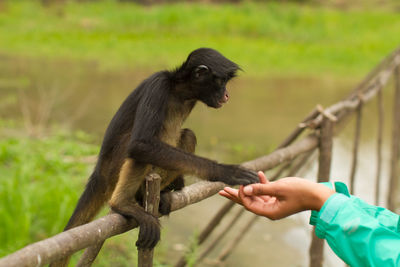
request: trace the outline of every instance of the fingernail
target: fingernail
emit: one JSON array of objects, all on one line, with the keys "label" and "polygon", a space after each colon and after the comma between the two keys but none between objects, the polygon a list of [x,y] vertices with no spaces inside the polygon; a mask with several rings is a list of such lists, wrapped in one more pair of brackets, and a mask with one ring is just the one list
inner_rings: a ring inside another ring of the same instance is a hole
[{"label": "fingernail", "polygon": [[245,188],[243,189],[245,194],[249,195],[252,194],[253,190],[252,186],[245,186],[247,187],[243,187]]}]

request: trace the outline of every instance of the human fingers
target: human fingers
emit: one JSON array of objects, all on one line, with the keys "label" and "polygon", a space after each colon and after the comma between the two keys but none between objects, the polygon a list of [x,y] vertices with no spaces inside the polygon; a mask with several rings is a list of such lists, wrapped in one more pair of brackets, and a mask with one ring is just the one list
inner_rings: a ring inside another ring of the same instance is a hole
[{"label": "human fingers", "polygon": [[257,173],[261,184],[267,184],[269,182],[266,177],[264,173],[261,171],[260,171]]},{"label": "human fingers", "polygon": [[224,191],[230,195],[234,197],[238,198],[239,192],[238,194],[238,190],[230,187],[224,187]]},{"label": "human fingers", "polygon": [[266,216],[265,215],[265,207],[266,209],[268,205],[266,203],[261,197],[255,196],[246,196],[243,191],[243,187],[240,187],[239,190],[239,198],[240,198],[242,202],[244,207],[248,210],[258,215]]},{"label": "human fingers", "polygon": [[232,196],[223,190],[221,190],[217,193],[220,195],[227,198],[231,198]]},{"label": "human fingers", "polygon": [[226,194],[230,196],[230,199],[234,200],[236,203],[241,204],[242,204],[242,202],[238,195],[238,189],[236,189],[229,187],[225,187],[223,190]]},{"label": "human fingers", "polygon": [[245,195],[249,196],[252,195],[264,195],[275,196],[277,191],[276,188],[277,187],[275,182],[269,182],[271,183],[263,184],[254,184],[246,186],[243,191]]},{"label": "human fingers", "polygon": [[244,194],[243,190],[244,186],[240,186],[238,193],[238,197],[244,205],[250,206],[259,205],[265,203],[264,199],[260,198],[262,197],[254,196],[248,196]]},{"label": "human fingers", "polygon": [[238,204],[242,205],[242,201],[237,197],[230,194],[223,190],[220,190],[219,193],[219,195],[227,198],[232,201],[233,201]]},{"label": "human fingers", "polygon": [[246,196],[243,191],[244,187],[245,186],[240,186],[238,192],[238,196],[241,201],[245,206],[250,204],[251,202],[251,201],[250,197]]},{"label": "human fingers", "polygon": [[[227,187],[225,187],[224,190],[219,191],[219,193],[221,196],[228,197],[228,195],[230,199],[235,198],[236,200],[234,201],[242,205],[242,201],[238,194],[239,190],[233,188]],[[251,196],[252,199],[264,202],[269,202],[271,198],[270,196],[266,195],[262,195],[258,196]]]}]

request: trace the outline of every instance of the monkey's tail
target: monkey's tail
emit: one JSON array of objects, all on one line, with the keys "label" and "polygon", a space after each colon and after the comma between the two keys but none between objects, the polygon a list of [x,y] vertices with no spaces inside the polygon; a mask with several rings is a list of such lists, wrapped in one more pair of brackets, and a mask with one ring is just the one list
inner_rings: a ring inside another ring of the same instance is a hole
[{"label": "monkey's tail", "polygon": [[[65,231],[72,228],[85,224],[91,221],[97,214],[100,210],[104,204],[109,198],[108,192],[104,178],[99,174],[95,171],[90,177],[85,189],[83,193],[80,197],[77,205],[75,209],[64,230]],[[66,257],[58,260],[50,264],[50,267],[64,267],[68,265],[69,260],[70,256]]]}]

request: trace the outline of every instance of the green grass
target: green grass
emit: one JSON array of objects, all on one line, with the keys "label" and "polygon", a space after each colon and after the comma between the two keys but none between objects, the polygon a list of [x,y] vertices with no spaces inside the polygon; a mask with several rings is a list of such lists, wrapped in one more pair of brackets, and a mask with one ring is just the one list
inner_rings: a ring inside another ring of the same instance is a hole
[{"label": "green grass", "polygon": [[0,12],[0,52],[36,57],[69,58],[80,60],[96,61],[104,68],[147,68],[172,67],[182,61],[191,50],[204,46],[219,49],[226,55],[241,64],[248,74],[257,75],[286,73],[307,74],[331,73],[342,75],[363,75],[368,71],[383,57],[400,44],[400,14],[388,9],[353,9],[346,11],[320,6],[313,7],[305,5],[270,3],[265,4],[246,2],[239,5],[175,4],[147,7],[113,1],[74,2],[45,9],[35,1],[6,1],[4,12]]},{"label": "green grass", "polygon": [[[98,152],[98,147],[91,144],[92,138],[81,132],[74,133],[57,131],[47,137],[38,139],[27,137],[18,133],[16,138],[0,133],[0,258],[34,242],[50,237],[62,231],[68,220],[93,166],[88,159]],[[110,238],[96,261],[96,266],[128,266],[137,261],[137,252],[134,244],[137,237],[137,229],[128,233]],[[165,258],[165,244],[160,244],[156,250],[155,266],[166,266],[156,260]],[[6,126],[10,129],[17,126],[0,120],[0,126]],[[77,263],[80,253],[72,257],[72,263]]]},{"label": "green grass", "polygon": [[62,230],[71,213],[80,192],[83,187],[83,182],[91,170],[92,166],[78,159],[95,154],[99,148],[86,143],[86,135],[78,134],[73,137],[60,133],[51,137],[39,139],[20,136],[16,137],[1,137],[0,143],[0,257],[5,255],[32,242],[54,235]]}]

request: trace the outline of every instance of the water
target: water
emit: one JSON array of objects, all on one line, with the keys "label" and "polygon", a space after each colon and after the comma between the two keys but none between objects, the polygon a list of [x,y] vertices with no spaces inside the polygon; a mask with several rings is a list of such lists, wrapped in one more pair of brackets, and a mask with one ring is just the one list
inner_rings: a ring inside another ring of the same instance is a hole
[{"label": "water", "polygon": [[[2,55],[0,59],[0,117],[23,119],[26,124],[60,124],[75,129],[82,129],[101,138],[109,121],[125,97],[145,78],[157,70],[131,70],[109,71],[99,69],[95,63],[78,63],[65,60],[54,61],[11,57]],[[193,128],[199,139],[199,146],[216,145],[220,143],[241,144],[252,146],[269,148],[281,140],[283,135],[288,134],[301,119],[317,104],[328,105],[344,96],[348,90],[354,86],[355,81],[345,81],[329,77],[261,77],[255,78],[244,72],[229,85],[230,101],[222,108],[217,110],[206,108],[203,104],[199,104],[189,118],[186,126]]]}]

